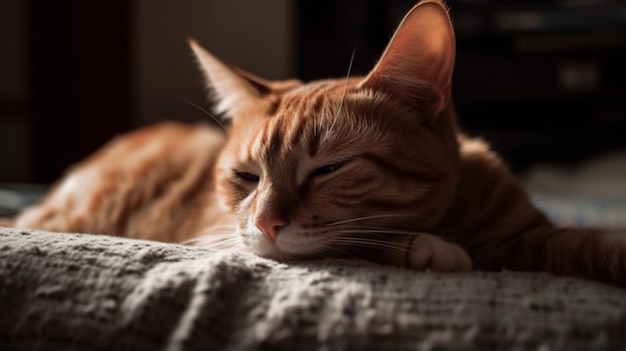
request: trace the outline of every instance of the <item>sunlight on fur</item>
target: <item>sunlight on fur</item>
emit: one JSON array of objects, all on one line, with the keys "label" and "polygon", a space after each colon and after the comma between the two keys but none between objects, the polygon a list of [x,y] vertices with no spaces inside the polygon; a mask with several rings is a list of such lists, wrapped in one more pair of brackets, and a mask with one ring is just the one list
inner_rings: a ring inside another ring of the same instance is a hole
[{"label": "sunlight on fur", "polygon": [[267,81],[222,62],[193,40],[189,41],[212,96],[217,100],[215,113],[225,116],[221,122],[226,131],[206,125],[161,124],[121,136],[69,171],[44,201],[17,216],[15,226],[63,232],[96,233],[189,244],[227,251],[250,251],[264,257],[281,260],[353,257],[414,269],[453,272],[473,270],[542,270],[621,284],[625,284],[626,246],[622,237],[596,231],[555,228],[533,205],[505,165],[483,140],[466,137],[458,128],[451,93],[455,53],[454,31],[445,5],[440,1],[421,1],[406,15],[375,67],[364,77],[344,77],[305,83],[293,80],[280,82]]}]

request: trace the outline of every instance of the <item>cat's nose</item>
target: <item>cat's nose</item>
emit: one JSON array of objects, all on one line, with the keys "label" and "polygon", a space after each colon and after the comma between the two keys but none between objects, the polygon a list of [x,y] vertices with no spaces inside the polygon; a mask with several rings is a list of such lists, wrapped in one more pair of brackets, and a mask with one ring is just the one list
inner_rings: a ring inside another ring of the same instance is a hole
[{"label": "cat's nose", "polygon": [[275,240],[281,227],[283,227],[288,224],[286,221],[277,217],[267,216],[268,217],[259,217],[255,220],[255,224],[258,229],[260,229],[267,238],[273,241]]}]

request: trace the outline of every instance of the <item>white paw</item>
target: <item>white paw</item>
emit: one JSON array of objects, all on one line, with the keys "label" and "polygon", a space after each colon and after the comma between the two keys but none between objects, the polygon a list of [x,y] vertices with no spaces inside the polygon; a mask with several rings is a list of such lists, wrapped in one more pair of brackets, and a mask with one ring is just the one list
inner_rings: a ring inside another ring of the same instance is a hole
[{"label": "white paw", "polygon": [[432,235],[426,234],[421,234],[413,239],[410,244],[409,250],[406,254],[406,267],[414,269],[429,269],[436,272],[466,272],[472,270],[472,263],[470,257],[464,249],[454,243],[448,242]]}]

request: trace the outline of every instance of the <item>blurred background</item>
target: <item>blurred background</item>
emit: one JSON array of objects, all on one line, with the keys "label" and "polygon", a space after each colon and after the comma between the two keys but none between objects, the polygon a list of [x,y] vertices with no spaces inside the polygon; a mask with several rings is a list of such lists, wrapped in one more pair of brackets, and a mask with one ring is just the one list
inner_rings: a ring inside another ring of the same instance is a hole
[{"label": "blurred background", "polygon": [[[0,183],[33,183],[48,184],[58,178],[66,167],[89,154],[113,136],[133,128],[163,120],[206,121],[204,114],[189,102],[208,108],[202,80],[185,40],[192,36],[221,58],[270,80],[297,77],[307,80],[345,75],[353,50],[355,54],[353,75],[364,74],[373,66],[403,15],[416,2],[412,0],[314,0],[219,1],[215,0],[92,0],[88,1],[0,0]],[[484,136],[507,159],[514,171],[522,174],[538,163],[574,164],[626,148],[626,5],[623,1],[581,0],[450,0],[449,4],[457,35],[458,54],[455,71],[454,96],[462,125],[473,135]]]}]

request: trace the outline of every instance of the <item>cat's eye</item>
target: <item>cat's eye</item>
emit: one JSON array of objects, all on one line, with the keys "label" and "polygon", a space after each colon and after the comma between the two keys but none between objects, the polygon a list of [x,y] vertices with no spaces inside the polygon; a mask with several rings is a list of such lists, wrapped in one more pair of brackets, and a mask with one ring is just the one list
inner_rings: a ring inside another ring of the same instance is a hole
[{"label": "cat's eye", "polygon": [[258,182],[260,179],[261,178],[257,175],[251,173],[235,171],[235,175],[239,178],[245,181],[250,182]]},{"label": "cat's eye", "polygon": [[348,162],[346,161],[341,161],[343,162],[339,162],[323,166],[313,171],[311,175],[314,176],[318,176],[328,174],[336,171],[342,167]]}]

